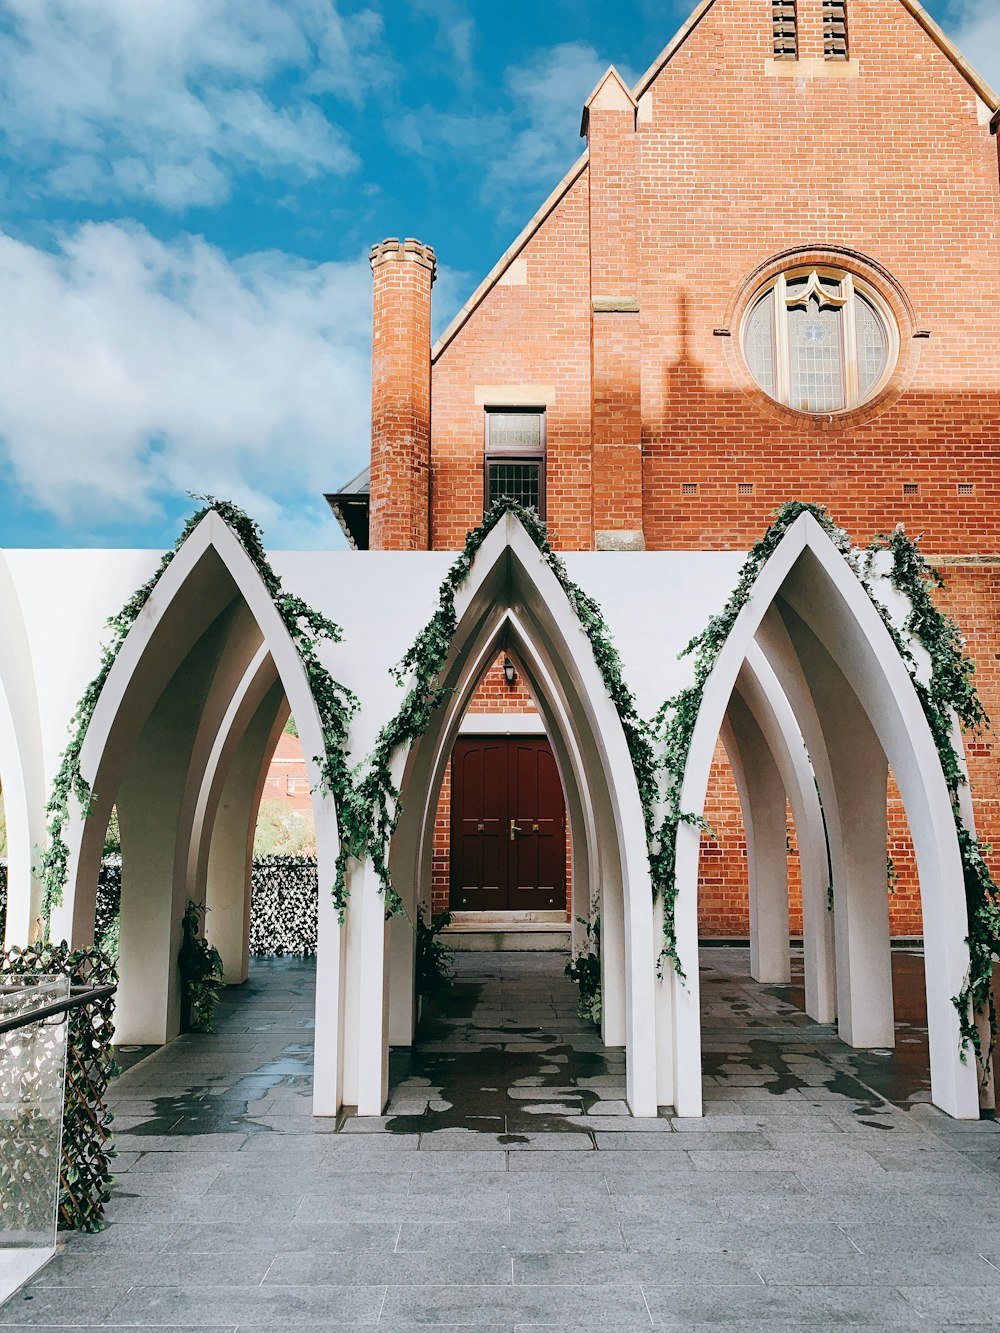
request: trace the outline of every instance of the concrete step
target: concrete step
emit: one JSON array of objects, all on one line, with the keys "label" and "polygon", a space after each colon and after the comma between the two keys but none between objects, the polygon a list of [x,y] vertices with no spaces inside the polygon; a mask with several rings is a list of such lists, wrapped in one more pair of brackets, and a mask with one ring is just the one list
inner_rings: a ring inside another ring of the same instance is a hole
[{"label": "concrete step", "polygon": [[458,951],[481,952],[513,951],[554,952],[568,953],[571,945],[571,929],[564,912],[527,911],[523,912],[453,912],[451,924],[442,932],[450,948]]}]

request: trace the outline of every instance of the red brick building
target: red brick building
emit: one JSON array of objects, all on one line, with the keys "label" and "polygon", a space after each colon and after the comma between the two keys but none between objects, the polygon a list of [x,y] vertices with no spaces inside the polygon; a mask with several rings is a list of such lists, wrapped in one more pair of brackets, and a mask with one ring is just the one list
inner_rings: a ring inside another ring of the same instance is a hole
[{"label": "red brick building", "polygon": [[[824,504],[859,544],[903,521],[947,576],[945,602],[966,634],[987,712],[1000,716],[1000,184],[997,98],[914,0],[705,0],[633,89],[610,68],[582,109],[586,149],[432,348],[429,317],[435,252],[414,239],[374,246],[372,471],[329,500],[359,546],[404,550],[458,548],[492,496],[509,493],[539,506],[557,549],[745,550],[763,533],[777,504],[795,498]],[[705,934],[747,934],[745,843],[731,775],[720,746],[709,814],[719,839],[705,848],[700,912]],[[892,918],[897,935],[919,933],[919,898],[905,817],[890,782],[890,854],[894,867]],[[968,747],[980,835],[1000,848],[1000,784],[994,740],[989,736]],[[443,906],[449,881],[449,794],[439,812],[435,899]],[[469,711],[478,714],[513,707],[491,677]],[[789,830],[791,880],[795,879],[795,837]]]}]

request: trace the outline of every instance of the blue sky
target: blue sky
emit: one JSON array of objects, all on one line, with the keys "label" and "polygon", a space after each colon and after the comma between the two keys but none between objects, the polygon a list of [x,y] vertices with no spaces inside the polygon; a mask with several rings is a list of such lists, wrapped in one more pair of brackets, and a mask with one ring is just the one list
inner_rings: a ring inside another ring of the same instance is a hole
[{"label": "blue sky", "polygon": [[[167,545],[190,506],[187,490],[211,491],[248,507],[273,546],[339,546],[342,540],[320,497],[368,459],[369,244],[388,235],[414,235],[436,246],[441,268],[435,291],[435,324],[441,327],[577,156],[580,104],[610,61],[632,78],[646,69],[689,10],[668,0],[533,0],[89,0],[0,0],[0,546]],[[1000,0],[931,0],[929,8],[993,83],[1000,84]]]}]

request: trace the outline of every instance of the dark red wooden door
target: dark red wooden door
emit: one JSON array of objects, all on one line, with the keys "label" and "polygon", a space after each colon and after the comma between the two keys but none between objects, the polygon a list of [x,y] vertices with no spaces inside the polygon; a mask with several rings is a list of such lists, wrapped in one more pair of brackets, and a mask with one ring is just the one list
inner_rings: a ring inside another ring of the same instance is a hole
[{"label": "dark red wooden door", "polygon": [[452,776],[451,907],[457,910],[495,911],[516,910],[565,910],[566,817],[561,785],[549,741],[535,738],[491,738],[459,739],[453,752]]}]

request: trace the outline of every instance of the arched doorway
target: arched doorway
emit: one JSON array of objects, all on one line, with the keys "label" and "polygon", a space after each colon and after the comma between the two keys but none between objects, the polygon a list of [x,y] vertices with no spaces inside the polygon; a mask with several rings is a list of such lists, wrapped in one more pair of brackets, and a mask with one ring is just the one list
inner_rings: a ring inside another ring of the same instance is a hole
[{"label": "arched doorway", "polygon": [[[121,1041],[163,1042],[177,1033],[181,1014],[176,962],[186,900],[208,901],[230,980],[245,977],[252,837],[265,760],[292,704],[300,726],[315,788],[320,776],[312,757],[324,753],[323,729],[301,659],[266,587],[236,536],[214,511],[202,520],[173,558],[128,634],[104,684],[83,743],[79,766],[94,795],[87,811],[74,815],[69,828],[70,876],[63,904],[54,911],[52,931],[82,945],[92,937],[98,871],[110,809],[118,808],[123,854],[120,973],[116,1020]],[[320,895],[320,962],[318,966],[315,1113],[333,1115],[340,1105],[340,928],[328,893]],[[313,801],[322,882],[332,884],[338,848],[335,804],[316,792]]]},{"label": "arched doorway", "polygon": [[[892,1004],[885,874],[887,763],[892,764],[912,830],[921,886],[932,1093],[935,1103],[957,1118],[979,1115],[975,1068],[961,1060],[958,1018],[952,999],[961,989],[968,962],[962,865],[948,790],[937,751],[906,666],[870,598],[815,519],[805,512],[793,523],[761,571],[707,679],[684,774],[681,808],[698,815],[702,810],[712,751],[742,666],[757,641],[792,707],[815,772],[826,818],[834,880],[838,1022],[842,1038],[853,1046],[886,1046],[892,1043]],[[700,1069],[697,985],[681,988],[673,981],[677,1108],[683,1115],[700,1113]],[[678,935],[682,956],[693,957],[696,939],[697,830],[682,823],[677,840]]]},{"label": "arched doorway", "polygon": [[[653,993],[653,928],[645,830],[635,777],[622,726],[575,612],[542,555],[516,518],[508,514],[488,534],[455,598],[456,628],[440,681],[446,693],[420,740],[394,757],[394,778],[402,793],[402,813],[389,850],[392,879],[409,912],[429,895],[437,794],[471,694],[489,664],[503,651],[519,663],[544,721],[566,793],[572,847],[574,903],[589,904],[591,892],[599,886],[604,926],[605,1043],[626,1046],[628,1097],[633,1114],[653,1115],[656,1111]],[[348,996],[357,996],[365,1036],[348,1045],[348,1060],[357,1062],[356,1084],[345,1069],[345,1097],[364,1115],[379,1115],[386,1099],[388,1046],[413,1040],[413,936],[407,922],[393,922],[387,933],[377,881],[370,867],[364,884],[366,937],[357,953],[359,974],[348,982]]]}]

